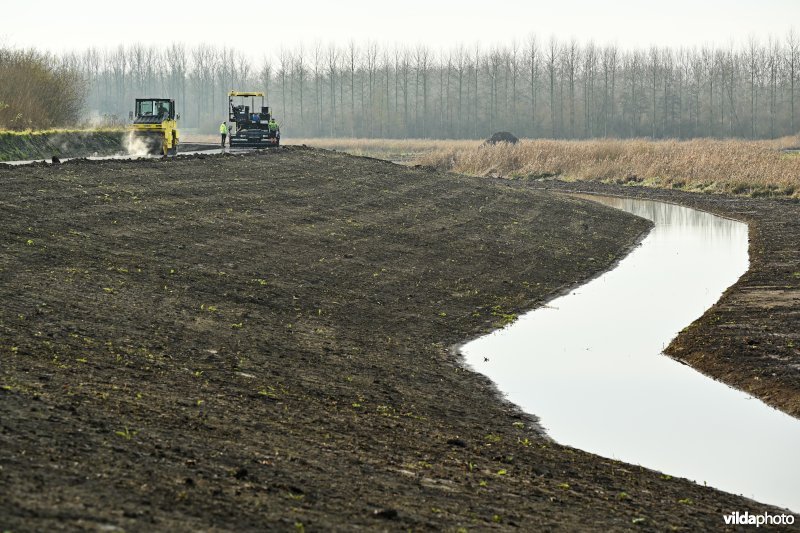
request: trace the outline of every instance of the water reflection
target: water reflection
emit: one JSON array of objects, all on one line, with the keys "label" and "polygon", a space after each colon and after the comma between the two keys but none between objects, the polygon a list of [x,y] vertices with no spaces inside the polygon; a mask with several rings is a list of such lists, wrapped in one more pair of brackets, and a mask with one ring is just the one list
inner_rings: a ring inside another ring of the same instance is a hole
[{"label": "water reflection", "polygon": [[509,327],[469,343],[462,348],[467,363],[491,378],[512,402],[539,416],[549,435],[560,442],[598,454],[655,469],[800,512],[800,422],[739,391],[730,388],[660,354],[679,331],[700,316],[748,268],[747,225],[672,204],[640,200],[592,197],[592,199],[655,221],[655,227],[641,244],[614,269],[544,307],[526,314]]}]

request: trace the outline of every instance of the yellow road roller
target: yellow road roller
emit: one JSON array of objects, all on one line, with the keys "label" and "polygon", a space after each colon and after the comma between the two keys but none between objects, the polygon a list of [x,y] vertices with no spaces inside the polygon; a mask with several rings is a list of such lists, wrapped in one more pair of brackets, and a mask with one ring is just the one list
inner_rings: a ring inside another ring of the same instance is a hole
[{"label": "yellow road roller", "polygon": [[179,136],[177,128],[177,121],[181,117],[175,113],[175,101],[171,99],[159,98],[143,98],[135,100],[135,110],[129,114],[132,121],[129,134],[129,148],[132,152],[143,151],[150,154],[167,156],[176,154],[179,141]]}]

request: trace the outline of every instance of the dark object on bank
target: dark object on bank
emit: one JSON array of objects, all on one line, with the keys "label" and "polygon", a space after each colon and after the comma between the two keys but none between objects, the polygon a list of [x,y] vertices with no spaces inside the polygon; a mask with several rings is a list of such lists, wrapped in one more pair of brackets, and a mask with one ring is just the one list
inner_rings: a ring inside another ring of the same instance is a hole
[{"label": "dark object on bank", "polygon": [[51,157],[51,163],[54,164],[59,164],[61,163],[60,159],[56,156],[55,155]]},{"label": "dark object on bank", "polygon": [[506,142],[510,144],[515,144],[520,141],[516,136],[509,132],[495,132],[490,138],[486,140],[484,144],[489,144],[494,145],[500,142]]},{"label": "dark object on bank", "polygon": [[390,508],[374,510],[374,516],[378,518],[388,519],[389,520],[393,520],[398,518],[398,511]]}]

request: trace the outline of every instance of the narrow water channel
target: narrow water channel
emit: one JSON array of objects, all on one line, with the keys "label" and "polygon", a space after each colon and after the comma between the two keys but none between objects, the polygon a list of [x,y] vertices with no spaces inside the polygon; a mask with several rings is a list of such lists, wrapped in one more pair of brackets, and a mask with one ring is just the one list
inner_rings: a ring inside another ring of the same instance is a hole
[{"label": "narrow water channel", "polygon": [[703,314],[749,267],[747,225],[688,208],[660,202],[591,196],[593,200],[654,221],[655,228],[618,266],[584,285],[523,316],[513,324],[461,347],[467,364],[491,378],[511,402],[538,416],[547,432],[555,441],[600,455],[640,465],[774,505],[800,512],[800,422],[748,395],[705,376],[661,353],[678,332]]}]

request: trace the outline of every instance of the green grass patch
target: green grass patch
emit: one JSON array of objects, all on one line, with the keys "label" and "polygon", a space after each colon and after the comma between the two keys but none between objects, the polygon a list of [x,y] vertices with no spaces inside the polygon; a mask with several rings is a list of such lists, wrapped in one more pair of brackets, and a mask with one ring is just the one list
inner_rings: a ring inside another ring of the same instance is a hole
[{"label": "green grass patch", "polygon": [[101,129],[93,130],[71,129],[51,129],[47,130],[30,130],[18,131],[0,130],[0,161],[6,161],[40,159],[48,159],[54,156],[59,157],[84,157],[96,154],[101,155],[109,155],[123,151],[124,130],[118,129]]}]

